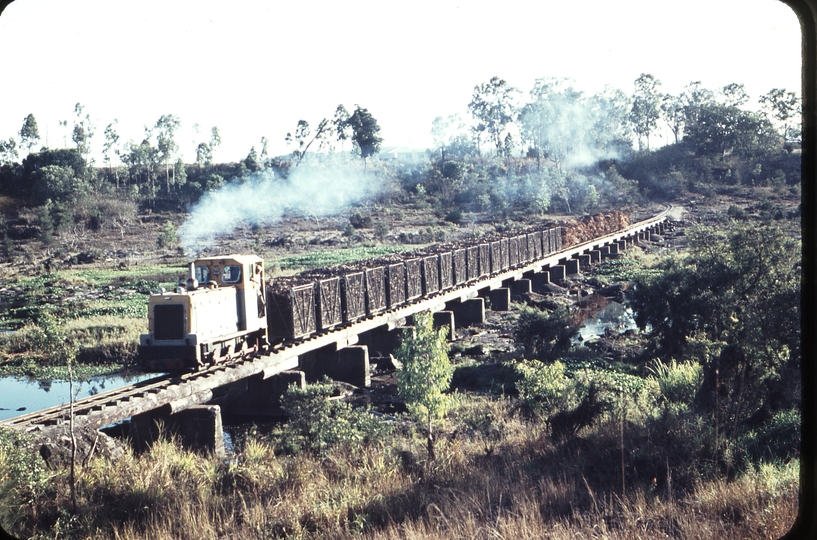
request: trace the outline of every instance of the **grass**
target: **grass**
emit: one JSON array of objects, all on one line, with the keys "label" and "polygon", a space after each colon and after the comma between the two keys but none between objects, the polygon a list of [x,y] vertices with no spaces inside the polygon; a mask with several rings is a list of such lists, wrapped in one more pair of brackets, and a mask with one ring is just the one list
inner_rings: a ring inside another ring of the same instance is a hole
[{"label": "grass", "polygon": [[78,538],[402,538],[654,538],[666,535],[677,538],[777,538],[791,526],[797,510],[798,461],[754,466],[732,480],[718,477],[702,479],[687,489],[670,488],[650,477],[633,483],[624,494],[592,473],[600,446],[617,437],[617,422],[602,422],[561,446],[548,439],[544,424],[532,423],[515,414],[512,399],[462,396],[439,432],[436,462],[426,462],[423,434],[401,419],[393,436],[366,444],[340,445],[323,454],[280,454],[274,438],[248,437],[228,462],[182,449],[174,440],[161,440],[141,456],[128,451],[116,463],[100,456],[79,470],[77,513],[69,512],[68,470],[41,470],[3,465],[14,463],[13,445],[0,446],[0,475],[7,480],[22,479],[20,491],[4,493],[0,507],[17,511],[4,515],[6,529],[19,536],[62,536]]}]

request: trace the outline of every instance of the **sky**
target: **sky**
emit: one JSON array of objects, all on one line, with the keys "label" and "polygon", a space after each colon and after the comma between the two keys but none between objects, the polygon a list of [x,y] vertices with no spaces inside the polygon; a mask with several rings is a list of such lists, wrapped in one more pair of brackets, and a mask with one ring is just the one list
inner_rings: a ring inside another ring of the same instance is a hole
[{"label": "sky", "polygon": [[[259,152],[261,136],[269,138],[271,155],[287,153],[285,137],[304,118],[314,127],[343,103],[350,112],[359,104],[377,119],[386,146],[430,147],[430,128],[435,117],[459,114],[468,119],[467,107],[475,86],[498,76],[527,95],[538,77],[569,77],[586,93],[600,92],[607,83],[630,94],[637,76],[649,72],[662,82],[661,91],[678,95],[689,82],[700,80],[705,88],[718,89],[729,83],[744,83],[752,101],[775,87],[800,92],[800,26],[794,13],[778,0],[586,0],[582,1],[526,0],[417,0],[398,2],[359,0],[298,2],[182,0],[143,1],[77,0],[15,0],[0,14],[0,50],[5,51],[0,79],[0,138],[18,137],[26,115],[35,115],[43,143],[51,147],[70,146],[75,103],[81,103],[97,130],[91,146],[100,154],[106,126],[116,118],[120,141],[142,141],[145,126],[153,126],[162,114],[175,114],[182,121],[177,137],[185,161],[195,161],[195,145],[208,140],[211,127],[218,126],[223,141],[215,160],[232,161],[243,159],[254,145]],[[68,119],[68,130],[59,124]]]}]

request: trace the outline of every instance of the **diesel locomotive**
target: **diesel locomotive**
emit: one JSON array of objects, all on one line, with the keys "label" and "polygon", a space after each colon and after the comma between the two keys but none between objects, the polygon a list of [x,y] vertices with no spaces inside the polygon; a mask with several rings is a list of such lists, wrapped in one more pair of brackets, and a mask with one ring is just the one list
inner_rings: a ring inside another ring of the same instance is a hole
[{"label": "diesel locomotive", "polygon": [[201,258],[190,264],[188,280],[171,292],[162,291],[149,297],[148,312],[148,333],[140,336],[139,355],[141,367],[146,371],[166,371],[195,370],[205,366],[225,362],[260,350],[268,344],[265,282],[263,262],[260,257],[249,255],[228,255],[215,257]]}]

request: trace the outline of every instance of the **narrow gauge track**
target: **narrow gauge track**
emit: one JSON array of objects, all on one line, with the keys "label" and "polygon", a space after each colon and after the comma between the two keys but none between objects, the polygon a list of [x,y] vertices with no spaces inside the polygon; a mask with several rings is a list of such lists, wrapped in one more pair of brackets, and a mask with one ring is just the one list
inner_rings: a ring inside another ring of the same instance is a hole
[{"label": "narrow gauge track", "polygon": [[[504,280],[520,278],[524,272],[537,271],[595,247],[627,237],[651,228],[665,221],[672,207],[668,206],[665,210],[650,218],[631,225],[619,231],[563,249],[534,261],[443,291],[353,323],[316,334],[299,340],[278,344],[263,352],[242,358],[228,364],[221,364],[197,372],[159,376],[124,387],[84,398],[73,402],[75,426],[96,429],[148,411],[166,407],[171,414],[195,404],[207,402],[214,398],[214,389],[248,377],[259,376],[265,379],[278,373],[297,368],[299,356],[324,346],[336,344],[339,348],[356,343],[358,335],[372,329],[385,326],[395,328],[406,317],[422,311],[443,309],[446,302],[476,297],[480,289],[500,287]],[[41,432],[67,424],[72,404],[68,403],[1,421],[0,426],[24,432]]]}]

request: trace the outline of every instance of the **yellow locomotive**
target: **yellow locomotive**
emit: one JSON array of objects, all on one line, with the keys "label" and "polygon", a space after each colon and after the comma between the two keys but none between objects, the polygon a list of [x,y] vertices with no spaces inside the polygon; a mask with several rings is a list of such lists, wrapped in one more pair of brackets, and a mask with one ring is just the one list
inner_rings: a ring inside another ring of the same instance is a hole
[{"label": "yellow locomotive", "polygon": [[260,257],[252,255],[228,255],[213,257],[201,258],[190,264],[188,280],[173,291],[150,295],[148,311],[149,332],[140,336],[139,355],[142,368],[148,371],[176,371],[201,367],[228,361],[259,350],[268,345],[266,298],[263,262]]}]

